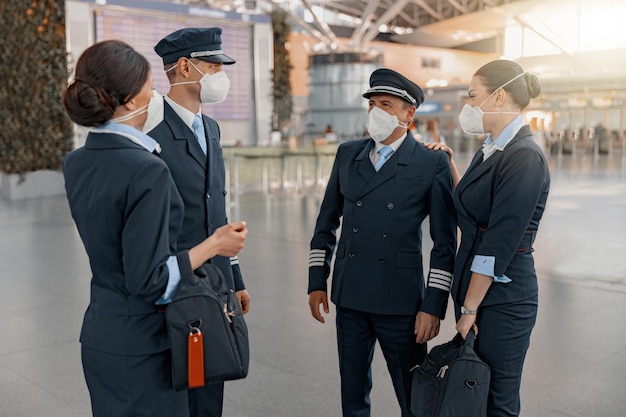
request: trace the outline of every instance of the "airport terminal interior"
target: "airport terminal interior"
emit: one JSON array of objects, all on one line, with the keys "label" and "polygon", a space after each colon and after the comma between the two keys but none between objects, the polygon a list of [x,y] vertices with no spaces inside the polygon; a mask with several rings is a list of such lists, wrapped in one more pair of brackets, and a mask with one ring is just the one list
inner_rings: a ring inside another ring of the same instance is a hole
[{"label": "airport terminal interior", "polygon": [[[525,364],[522,382],[522,417],[626,417],[626,261],[626,50],[623,45],[624,0],[381,0],[345,1],[317,0],[251,1],[236,0],[107,1],[67,0],[70,51],[74,60],[87,43],[120,35],[148,55],[153,44],[177,24],[226,27],[223,44],[240,55],[229,100],[206,111],[222,125],[222,144],[226,163],[229,219],[246,221],[250,232],[238,259],[253,302],[247,315],[251,352],[249,377],[226,383],[223,417],[321,417],[342,415],[333,307],[324,325],[311,318],[307,294],[309,243],[338,144],[363,136],[367,100],[362,98],[370,71],[383,65],[404,72],[425,89],[427,98],[412,130],[420,141],[429,122],[436,119],[462,173],[483,142],[460,132],[457,116],[466,98],[469,79],[481,64],[504,56],[540,76],[544,93],[523,113],[549,160],[552,183],[547,205],[533,249],[539,284],[539,312]],[[64,195],[60,174],[38,187],[30,176],[21,184],[0,173],[0,417],[84,417],[92,413],[81,364],[79,336],[83,315],[89,300],[90,266]],[[291,122],[276,132],[271,113],[271,23],[267,15],[273,6],[286,10],[290,26],[291,76],[293,107]],[[392,417],[401,415],[383,356],[377,346],[373,367],[372,417]],[[455,335],[453,305],[449,300],[447,315],[430,347],[447,341]],[[424,223],[424,254],[433,247]],[[166,93],[165,78],[154,78],[157,90]],[[82,132],[77,130],[76,146],[80,146]],[[240,36],[237,42],[227,40],[227,35]],[[129,22],[143,30],[129,30]]]}]

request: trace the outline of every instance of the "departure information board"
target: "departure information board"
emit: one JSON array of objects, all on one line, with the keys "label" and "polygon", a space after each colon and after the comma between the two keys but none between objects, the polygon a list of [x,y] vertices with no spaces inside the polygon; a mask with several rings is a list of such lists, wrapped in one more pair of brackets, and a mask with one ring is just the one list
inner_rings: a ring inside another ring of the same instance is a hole
[{"label": "departure information board", "polygon": [[235,60],[236,64],[223,67],[231,82],[231,87],[227,99],[222,103],[211,105],[203,105],[203,112],[216,120],[250,120],[252,116],[253,69],[252,54],[252,28],[249,24],[196,16],[147,11],[143,13],[137,9],[98,9],[95,13],[96,41],[111,39],[119,39],[125,41],[146,57],[151,64],[155,89],[163,95],[169,90],[169,83],[164,73],[161,59],[154,51],[153,47],[164,37],[170,33],[185,27],[222,27],[222,48],[226,54]]}]

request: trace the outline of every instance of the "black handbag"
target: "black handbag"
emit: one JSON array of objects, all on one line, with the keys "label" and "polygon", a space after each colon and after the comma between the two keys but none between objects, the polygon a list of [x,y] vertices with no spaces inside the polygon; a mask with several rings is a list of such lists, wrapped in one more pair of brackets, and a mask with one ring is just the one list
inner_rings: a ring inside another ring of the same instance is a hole
[{"label": "black handbag", "polygon": [[249,356],[248,330],[238,301],[234,292],[228,288],[221,271],[211,264],[206,264],[194,272],[198,275],[184,281],[165,311],[166,323],[171,344],[173,385],[176,391],[199,387],[208,383],[245,378],[248,372]]},{"label": "black handbag", "polygon": [[451,341],[433,348],[421,364],[413,368],[411,399],[411,412],[417,417],[484,417],[487,413],[487,401],[489,392],[490,376],[490,369],[478,356],[474,350],[475,333],[471,329],[464,341],[458,333]]}]

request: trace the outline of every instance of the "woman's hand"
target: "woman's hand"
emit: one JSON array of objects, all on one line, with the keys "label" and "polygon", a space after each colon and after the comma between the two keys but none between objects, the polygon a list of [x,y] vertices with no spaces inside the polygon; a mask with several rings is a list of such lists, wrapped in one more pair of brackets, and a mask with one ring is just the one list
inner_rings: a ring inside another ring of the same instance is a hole
[{"label": "woman's hand", "polygon": [[456,325],[456,329],[461,335],[464,340],[465,340],[470,329],[473,329],[476,336],[478,335],[478,329],[475,323],[476,321],[476,314],[463,314],[459,320]]},{"label": "woman's hand", "polygon": [[440,142],[434,142],[430,143],[424,144],[425,147],[430,150],[436,150],[434,151],[440,150],[444,152],[448,155],[449,159],[452,176],[453,182],[453,186],[455,189],[460,180],[460,175],[456,166],[453,156],[454,153],[451,147],[450,147],[444,143]]},{"label": "woman's hand", "polygon": [[236,256],[243,247],[248,233],[246,223],[242,221],[229,223],[215,230],[213,234],[199,244],[189,250],[189,258],[193,270],[197,268],[211,258],[217,255],[228,257]]},{"label": "woman's hand", "polygon": [[430,150],[436,150],[434,151],[440,150],[446,153],[449,157],[451,160],[453,157],[453,152],[452,148],[441,142],[433,142],[429,143],[423,145]]}]

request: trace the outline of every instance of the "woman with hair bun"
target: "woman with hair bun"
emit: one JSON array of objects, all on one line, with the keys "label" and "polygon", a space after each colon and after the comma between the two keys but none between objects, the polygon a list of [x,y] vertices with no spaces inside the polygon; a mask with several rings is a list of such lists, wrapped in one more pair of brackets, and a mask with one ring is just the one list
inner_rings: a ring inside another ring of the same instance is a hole
[{"label": "woman with hair bun", "polygon": [[460,113],[459,120],[461,128],[468,134],[487,135],[483,148],[476,153],[466,173],[460,180],[452,159],[452,151],[446,146],[428,146],[446,151],[450,155],[456,187],[454,196],[461,238],[455,261],[455,277],[451,293],[455,303],[457,322],[456,329],[465,338],[470,329],[474,328],[478,335],[475,346],[477,353],[491,367],[491,381],[487,417],[507,417],[520,416],[520,388],[523,363],[530,343],[530,336],[537,317],[538,289],[532,247],[545,206],[549,190],[550,178],[547,160],[533,138],[530,128],[524,121],[521,112],[541,91],[537,76],[524,71],[516,62],[499,60],[488,63],[476,71],[469,85],[469,100]]},{"label": "woman with hair bun", "polygon": [[110,40],[98,43],[86,49],[77,62],[75,78],[65,91],[63,99],[67,113],[75,123],[92,128],[83,147],[68,154],[63,165],[66,191],[72,215],[89,258],[92,273],[90,302],[85,314],[80,339],[83,368],[95,417],[188,417],[187,392],[174,392],[171,377],[171,359],[163,309],[175,293],[179,284],[192,275],[193,270],[215,255],[235,256],[243,246],[247,231],[244,222],[231,223],[219,229],[210,237],[188,251],[176,253],[176,240],[183,220],[183,204],[166,165],[157,155],[160,148],[154,140],[141,132],[150,109],[152,78],[148,61],[123,41]]}]

